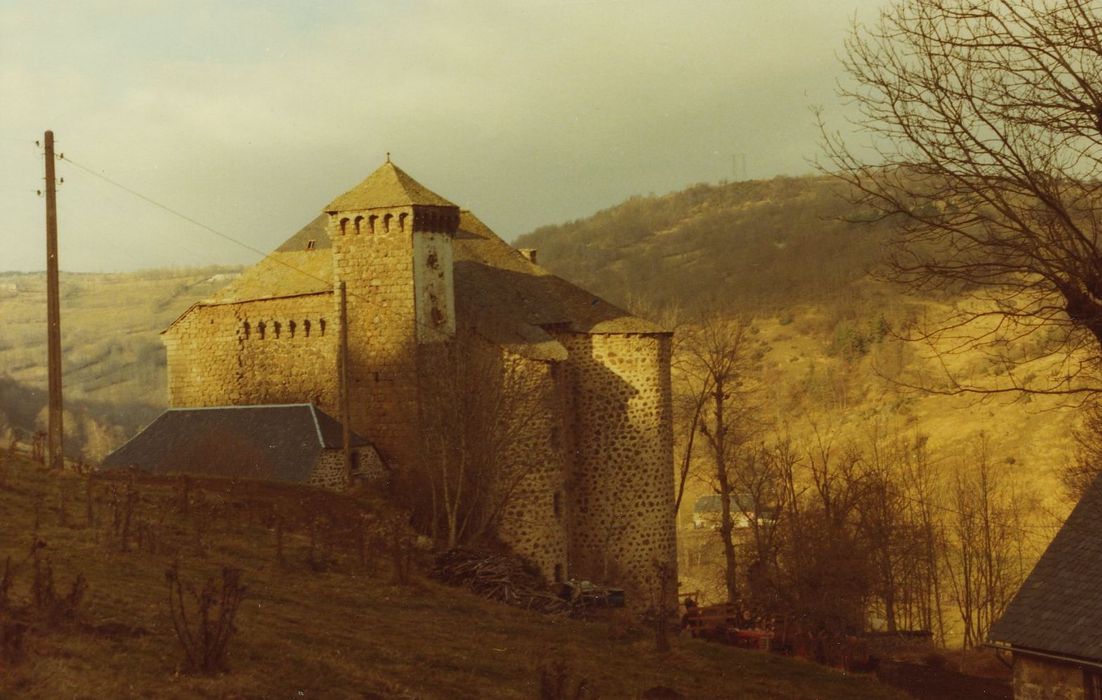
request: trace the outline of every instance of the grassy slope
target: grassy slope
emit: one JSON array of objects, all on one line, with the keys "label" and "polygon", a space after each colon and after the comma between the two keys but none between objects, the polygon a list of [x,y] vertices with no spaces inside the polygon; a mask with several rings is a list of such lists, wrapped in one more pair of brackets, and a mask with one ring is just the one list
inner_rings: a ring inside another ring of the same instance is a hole
[{"label": "grassy slope", "polygon": [[[178,512],[174,482],[138,483],[141,500],[134,519],[155,535],[156,551],[121,551],[113,531],[109,489],[120,482],[94,481],[95,526],[89,527],[84,517],[86,482],[78,476],[51,477],[23,459],[0,457],[4,485],[0,490],[0,557],[25,558],[38,511],[39,535],[54,566],[59,589],[65,590],[77,572],[83,572],[91,585],[81,612],[83,628],[71,626],[37,632],[29,639],[30,658],[18,666],[0,669],[0,697],[55,698],[151,697],[334,698],[391,697],[456,698],[529,698],[538,696],[538,668],[552,659],[563,659],[578,677],[586,677],[604,698],[629,698],[658,683],[670,686],[692,698],[899,698],[899,694],[868,679],[850,677],[805,662],[679,639],[670,654],[658,655],[640,631],[612,635],[613,624],[546,617],[495,604],[421,578],[406,587],[392,585],[383,559],[362,568],[355,557],[335,549],[336,564],[323,574],[306,567],[306,538],[287,530],[285,565],[276,565],[272,532],[244,513],[262,503],[303,516],[350,507],[348,500],[304,490],[246,485],[212,487],[186,517]],[[228,562],[243,569],[248,592],[238,616],[239,634],[230,649],[231,673],[214,679],[178,674],[180,654],[167,611],[164,570],[178,556],[185,578],[196,581]],[[198,521],[205,523],[204,555],[197,555],[192,534]],[[30,575],[24,563],[15,591],[24,598]],[[59,506],[63,496],[70,525],[62,527]]]}]

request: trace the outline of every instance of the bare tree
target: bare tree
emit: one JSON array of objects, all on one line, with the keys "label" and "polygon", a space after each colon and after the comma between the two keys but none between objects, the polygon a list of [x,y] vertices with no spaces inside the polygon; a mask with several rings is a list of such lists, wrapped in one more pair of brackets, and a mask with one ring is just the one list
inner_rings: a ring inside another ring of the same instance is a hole
[{"label": "bare tree", "polygon": [[[948,373],[945,382],[925,388],[947,393],[1034,392],[1081,394],[1102,390],[1097,370],[1102,344],[1102,60],[1102,6],[1090,0],[896,0],[871,26],[857,25],[846,45],[845,67],[850,79],[841,92],[859,111],[852,123],[868,137],[867,143],[844,139],[824,126],[825,168],[850,183],[860,219],[895,219],[899,235],[891,265],[894,277],[920,290],[967,289],[985,301],[915,333],[937,347],[985,351],[1008,367],[995,384],[977,383]],[[1014,371],[1025,358],[1059,357],[1062,370],[1030,378]]]},{"label": "bare tree", "polygon": [[949,528],[952,540],[946,559],[950,589],[963,625],[963,644],[966,649],[983,643],[989,627],[1001,614],[1019,587],[1029,567],[1023,553],[1027,504],[1008,476],[992,458],[989,439],[981,432],[968,458],[970,462],[957,471],[952,486],[952,505]]},{"label": "bare tree", "polygon": [[1068,494],[1075,500],[1079,499],[1102,471],[1102,403],[1095,400],[1087,403],[1082,410],[1082,424],[1073,431],[1075,446],[1069,462],[1061,469],[1059,475]]},{"label": "bare tree", "polygon": [[450,547],[478,540],[493,533],[521,484],[540,466],[545,453],[538,448],[548,438],[545,422],[547,394],[540,389],[537,364],[493,347],[473,335],[466,335],[423,352],[421,389],[432,399],[422,401],[421,493],[425,495],[420,505],[433,537],[442,536]]},{"label": "bare tree", "polygon": [[861,532],[868,550],[873,593],[881,605],[888,632],[919,627],[937,633],[940,640],[945,636],[941,612],[940,565],[944,551],[942,529],[934,511],[941,499],[936,471],[927,454],[925,436],[920,434],[909,438],[901,434],[881,435],[875,431],[866,451],[865,492],[858,506]]},{"label": "bare tree", "polygon": [[684,331],[680,349],[679,367],[698,398],[699,409],[695,411],[696,424],[707,445],[711,464],[706,478],[720,498],[721,504],[719,533],[724,551],[724,580],[728,601],[738,600],[739,590],[732,504],[737,493],[733,473],[741,451],[749,445],[755,431],[751,418],[753,387],[748,371],[750,324],[744,321],[712,318]]},{"label": "bare tree", "polygon": [[735,501],[749,530],[750,537],[745,552],[749,603],[759,612],[776,612],[775,584],[788,491],[786,487],[786,474],[792,470],[799,459],[788,436],[778,436],[771,444],[763,443],[742,452],[743,457],[731,474],[739,496]]},{"label": "bare tree", "polygon": [[910,574],[911,597],[916,613],[913,617],[923,629],[930,630],[941,644],[945,644],[946,632],[942,605],[943,595],[942,585],[943,571],[941,565],[946,546],[945,528],[940,517],[943,494],[938,472],[927,447],[928,436],[917,434],[903,444],[901,474],[905,495],[909,502],[911,522],[917,530],[919,545]]}]

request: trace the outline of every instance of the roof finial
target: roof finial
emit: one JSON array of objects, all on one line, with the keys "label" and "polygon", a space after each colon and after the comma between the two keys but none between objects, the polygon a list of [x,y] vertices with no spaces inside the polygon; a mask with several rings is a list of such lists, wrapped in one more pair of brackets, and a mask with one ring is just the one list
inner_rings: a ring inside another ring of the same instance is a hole
[{"label": "roof finial", "polygon": [[390,152],[388,151],[386,154],[386,162],[389,163],[391,162]]}]

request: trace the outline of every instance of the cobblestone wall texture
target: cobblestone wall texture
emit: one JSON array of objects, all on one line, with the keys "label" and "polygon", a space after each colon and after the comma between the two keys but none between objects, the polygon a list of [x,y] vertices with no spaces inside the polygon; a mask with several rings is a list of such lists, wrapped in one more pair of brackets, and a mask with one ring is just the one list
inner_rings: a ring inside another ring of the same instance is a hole
[{"label": "cobblestone wall texture", "polygon": [[[344,465],[343,450],[335,449],[328,449],[322,451],[307,483],[311,485],[336,491],[341,491],[347,488]],[[359,449],[352,450],[356,461],[354,468],[353,479],[360,477],[367,481],[372,481],[383,478],[385,474],[385,468],[374,449],[369,448]]]},{"label": "cobblestone wall texture", "polygon": [[1083,671],[1080,667],[1015,653],[1013,676],[1014,700],[1085,700]]},{"label": "cobblestone wall texture", "polygon": [[567,481],[570,505],[570,548],[571,576],[621,583],[637,602],[652,593],[655,559],[676,566],[676,543],[673,506],[670,362],[670,337],[663,335],[608,335],[562,334],[556,336],[569,350],[566,372],[571,391],[574,463]]},{"label": "cobblestone wall texture", "polygon": [[509,444],[503,463],[508,465],[505,481],[515,486],[503,514],[500,536],[512,549],[533,561],[549,581],[565,580],[569,575],[567,527],[569,506],[566,491],[566,481],[570,462],[564,437],[568,430],[565,410],[567,386],[561,379],[561,367],[556,363],[534,361],[506,353],[504,358],[506,376],[517,378],[508,383],[521,395],[513,404],[511,419],[515,424],[510,432],[518,437]]}]

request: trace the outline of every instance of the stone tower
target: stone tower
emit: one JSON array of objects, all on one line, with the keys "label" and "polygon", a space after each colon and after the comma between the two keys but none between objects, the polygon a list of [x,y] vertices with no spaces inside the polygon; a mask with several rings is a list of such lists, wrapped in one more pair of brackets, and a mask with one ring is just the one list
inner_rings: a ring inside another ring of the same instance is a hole
[{"label": "stone tower", "polygon": [[[459,224],[460,208],[416,182],[389,160],[362,182],[326,206],[328,234],[333,244],[335,289],[345,282],[348,326],[350,423],[353,430],[371,439],[392,469],[404,470],[416,460],[418,440],[418,346],[442,342],[455,335],[455,319],[452,240]],[[340,318],[340,294],[335,294],[336,318]]]}]

